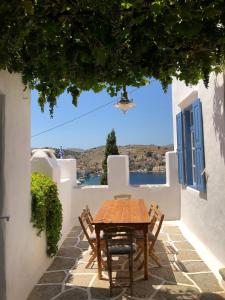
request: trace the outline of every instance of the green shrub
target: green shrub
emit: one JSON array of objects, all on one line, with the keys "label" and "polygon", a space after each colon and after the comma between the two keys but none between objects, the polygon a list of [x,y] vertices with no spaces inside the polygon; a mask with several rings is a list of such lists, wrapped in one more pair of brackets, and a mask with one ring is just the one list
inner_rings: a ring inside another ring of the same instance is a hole
[{"label": "green shrub", "polygon": [[58,243],[60,239],[61,234],[62,222],[62,207],[60,201],[58,197],[57,185],[53,182],[51,178],[39,173],[33,173],[31,177],[31,184],[32,206],[32,212],[31,221],[36,229],[37,227],[37,234],[40,235],[44,230],[46,234],[47,243],[47,247],[46,251],[48,256],[52,257],[57,253],[58,249]]}]

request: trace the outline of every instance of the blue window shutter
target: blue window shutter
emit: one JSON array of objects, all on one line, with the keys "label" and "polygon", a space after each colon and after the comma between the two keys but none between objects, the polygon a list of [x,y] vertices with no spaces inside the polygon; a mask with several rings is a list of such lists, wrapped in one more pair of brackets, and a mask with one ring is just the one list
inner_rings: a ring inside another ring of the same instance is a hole
[{"label": "blue window shutter", "polygon": [[184,165],[184,159],[183,152],[184,154],[183,147],[183,143],[184,145],[183,138],[183,129],[182,112],[181,112],[176,115],[177,129],[177,145],[178,163],[178,171],[179,183],[184,184],[185,184],[185,180]]},{"label": "blue window shutter", "polygon": [[190,121],[190,107],[189,109],[184,111],[184,115],[183,115],[185,119],[184,125],[185,137],[185,141],[184,150],[182,151],[186,151],[185,172],[186,170],[186,181],[187,185],[192,185],[193,181],[192,174],[192,161],[191,144],[191,140]]},{"label": "blue window shutter", "polygon": [[203,130],[202,115],[202,108],[201,103],[199,99],[198,99],[192,104],[193,114],[193,119],[194,133],[195,149],[195,153],[196,173],[196,189],[202,192],[205,192],[206,188],[205,179],[205,175],[203,174],[202,173],[205,167],[204,154]]}]

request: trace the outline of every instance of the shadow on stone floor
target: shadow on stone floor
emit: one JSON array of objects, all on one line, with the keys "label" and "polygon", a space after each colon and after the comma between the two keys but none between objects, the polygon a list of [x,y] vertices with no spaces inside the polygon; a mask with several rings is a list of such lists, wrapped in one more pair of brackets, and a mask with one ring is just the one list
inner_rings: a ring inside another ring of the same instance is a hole
[{"label": "shadow on stone floor", "polygon": [[[155,254],[159,257],[162,267],[158,267],[152,259],[149,259],[148,269],[149,271],[149,280],[143,280],[144,270],[139,268],[143,260],[142,256],[134,262],[134,274],[133,295],[131,298],[129,288],[113,289],[113,300],[139,299],[166,300],[221,300],[225,298],[224,290],[220,287],[215,277],[200,258],[192,246],[183,237],[178,227],[170,226],[166,226],[155,246]],[[107,269],[103,271],[103,280],[98,280],[98,271],[96,262],[88,269],[85,268],[90,256],[90,250],[88,250],[88,242],[85,240],[80,228],[75,226],[69,234],[63,243],[51,265],[34,288],[28,299],[31,300],[100,300],[109,299],[109,285]],[[127,260],[122,257],[117,257],[113,263],[115,270],[114,275],[119,283],[122,277],[127,276],[128,268]]]}]

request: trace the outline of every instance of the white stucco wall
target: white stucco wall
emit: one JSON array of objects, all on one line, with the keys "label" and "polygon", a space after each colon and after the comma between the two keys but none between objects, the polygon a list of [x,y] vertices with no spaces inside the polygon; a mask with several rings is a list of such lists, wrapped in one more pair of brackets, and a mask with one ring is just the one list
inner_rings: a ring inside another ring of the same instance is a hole
[{"label": "white stucco wall", "polygon": [[129,157],[126,155],[109,155],[107,159],[108,174],[107,175],[108,184],[109,188],[118,188],[116,189],[127,187],[129,186]]},{"label": "white stucco wall", "polygon": [[[160,208],[165,214],[166,220],[178,220],[180,217],[180,196],[177,175],[177,162],[176,153],[172,152],[168,152],[166,155],[166,164],[170,166],[167,170],[167,184],[157,185],[147,185],[133,186],[128,184],[127,179],[129,179],[129,162],[127,156],[111,156],[107,159],[109,163],[108,168],[109,180],[109,186],[87,186],[74,188],[72,194],[72,212],[74,221],[79,225],[78,217],[84,207],[88,204],[93,214],[95,214],[104,200],[111,199],[117,194],[131,194],[133,198],[144,198],[148,206],[150,206],[151,201],[155,200],[159,204]],[[121,180],[116,180],[118,175]],[[121,186],[121,182],[126,183]]]},{"label": "white stucco wall", "polygon": [[61,179],[68,179],[68,178],[72,180],[74,185],[78,184],[77,183],[76,180],[77,182],[76,164],[76,159],[57,159],[57,162],[60,168],[61,172]]},{"label": "white stucco wall", "polygon": [[[1,221],[2,226],[5,239],[5,262],[6,292],[7,300],[25,300],[32,289],[52,261],[46,254],[46,239],[43,233],[39,238],[30,221],[31,217],[31,206],[30,183],[31,168],[30,155],[30,90],[24,91],[24,86],[22,83],[20,75],[0,71],[0,101],[5,98],[5,137],[4,156],[4,174],[5,190],[4,203],[2,215],[10,216],[9,222]],[[37,163],[36,159],[33,159],[32,170],[42,171],[54,179],[58,185],[59,197],[62,204],[64,221],[63,223],[61,243],[71,228],[73,223],[71,211],[71,194],[74,183],[73,178],[61,178],[61,168],[57,161],[50,161],[46,159],[49,165],[47,169],[43,159],[41,163]],[[64,168],[62,174],[68,174],[72,173],[73,166],[69,165],[66,161],[65,164],[68,168]],[[46,157],[46,153],[39,154],[42,158]]]},{"label": "white stucco wall", "polygon": [[198,97],[202,103],[205,158],[206,171],[208,176],[207,187],[207,195],[202,195],[196,191],[189,188],[181,188],[181,220],[183,224],[201,244],[205,246],[205,251],[211,254],[217,262],[217,268],[220,265],[225,265],[225,236],[224,232],[225,226],[225,122],[224,99],[224,79],[223,74],[216,75],[211,73],[210,79],[209,88],[205,88],[203,82],[199,82],[197,86],[188,87],[182,82],[174,80],[172,86],[173,108],[174,138],[175,150],[177,145],[176,136],[176,113],[183,107]]},{"label": "white stucco wall", "polygon": [[[47,261],[44,251],[43,239],[37,237],[35,232],[30,222],[31,212],[30,189],[30,94],[29,90],[24,91],[24,87],[21,81],[21,76],[17,74],[11,74],[1,71],[0,74],[0,93],[5,96],[5,155],[4,168],[5,186],[4,215],[10,215],[10,221],[6,223],[4,227],[5,233],[5,249],[6,255],[5,259],[6,269],[6,286],[7,300],[24,300],[32,287],[41,275],[45,268]],[[42,263],[37,266],[37,261]]]},{"label": "white stucco wall", "polygon": [[52,149],[35,149],[32,151],[31,166],[31,172],[40,172],[50,177],[53,181],[57,183],[60,182],[61,174],[60,166],[57,162],[56,158]]}]

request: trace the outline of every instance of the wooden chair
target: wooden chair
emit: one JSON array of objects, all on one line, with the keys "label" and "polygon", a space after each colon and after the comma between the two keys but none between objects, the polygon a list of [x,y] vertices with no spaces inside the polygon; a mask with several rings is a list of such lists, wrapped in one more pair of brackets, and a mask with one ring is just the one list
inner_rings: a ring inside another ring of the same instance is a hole
[{"label": "wooden chair", "polygon": [[150,205],[149,211],[148,212],[151,222],[148,229],[150,233],[151,232],[152,232],[153,229],[155,225],[156,219],[154,215],[155,212],[159,207],[157,203],[158,202],[152,201]]},{"label": "wooden chair", "polygon": [[93,221],[93,217],[89,208],[88,205],[86,205],[85,210],[86,210],[89,217],[91,221]]},{"label": "wooden chair", "polygon": [[[154,224],[151,232],[150,231],[148,236],[149,246],[149,256],[155,261],[158,266],[162,266],[159,260],[159,259],[155,253],[154,248],[156,242],[161,229],[162,224],[164,219],[164,214],[161,213],[159,209],[156,209],[153,216],[153,223],[151,224]],[[144,236],[136,235],[137,241],[138,246],[142,253],[144,252],[144,248],[143,237]],[[143,267],[143,261],[141,265],[139,268]]]},{"label": "wooden chair", "polygon": [[[109,277],[110,289],[110,298],[112,295],[112,288],[130,287],[131,296],[133,292],[133,253],[135,252],[134,235],[134,229],[129,227],[121,226],[113,226],[115,227],[106,228],[104,231],[105,245],[106,243],[107,264]],[[115,280],[112,276],[112,270],[113,272],[112,264],[112,260],[113,256],[117,257],[121,255],[127,255],[129,264],[129,277],[123,278],[124,279],[129,279],[129,284],[116,284]]]},{"label": "wooden chair", "polygon": [[131,195],[129,194],[117,194],[119,195],[115,195],[114,198],[115,200],[120,199],[131,199]]},{"label": "wooden chair", "polygon": [[150,207],[148,213],[150,218],[151,218],[154,212],[158,207],[159,209],[159,207],[156,201],[152,201],[150,205]]},{"label": "wooden chair", "polygon": [[87,204],[85,208],[85,209],[82,210],[86,211],[87,217],[87,221],[89,224],[89,228],[91,232],[94,232],[94,225],[92,224],[93,218],[93,217],[89,208]]},{"label": "wooden chair", "polygon": [[[155,211],[158,209],[158,205],[157,202],[153,201],[152,201],[150,205],[150,207],[148,213],[150,218],[150,222],[151,222],[149,225],[148,230],[150,236],[151,234],[151,233],[155,225],[156,219],[156,217],[154,215]],[[143,234],[142,231],[138,230],[137,232],[136,230],[136,235],[138,236]]]},{"label": "wooden chair", "polygon": [[[94,261],[97,257],[96,238],[95,231],[94,233],[93,229],[90,225],[90,220],[86,210],[85,208],[78,218],[85,236],[91,248],[90,258],[85,268],[88,268]],[[105,249],[105,243],[102,234],[100,242],[101,251]],[[102,259],[102,263],[104,266],[104,262]]]}]

